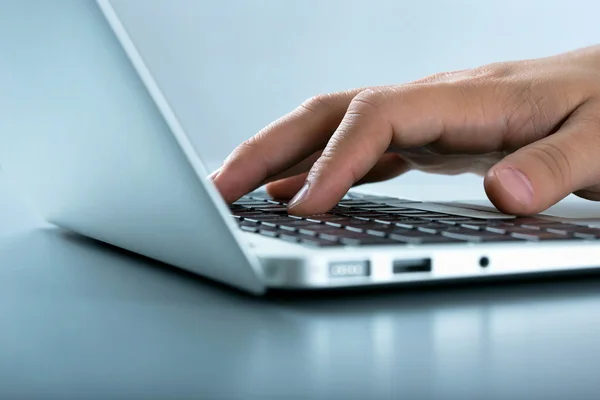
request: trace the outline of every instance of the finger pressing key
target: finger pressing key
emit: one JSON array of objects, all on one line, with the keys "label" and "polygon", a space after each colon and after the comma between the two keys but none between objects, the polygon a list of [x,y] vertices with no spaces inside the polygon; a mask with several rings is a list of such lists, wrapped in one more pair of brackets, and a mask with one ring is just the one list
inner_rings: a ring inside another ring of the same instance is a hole
[{"label": "finger pressing key", "polygon": [[307,101],[292,112],[276,121],[236,148],[227,159],[221,168],[210,176],[225,200],[230,203],[260,186],[270,177],[291,168],[311,155],[324,147],[330,137],[340,122],[351,100],[361,89],[337,93],[329,95],[317,96]]}]

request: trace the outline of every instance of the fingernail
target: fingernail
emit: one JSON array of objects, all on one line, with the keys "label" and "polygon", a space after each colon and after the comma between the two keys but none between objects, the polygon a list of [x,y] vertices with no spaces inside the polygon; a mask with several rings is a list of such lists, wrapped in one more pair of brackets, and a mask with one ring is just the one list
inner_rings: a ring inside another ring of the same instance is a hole
[{"label": "fingernail", "polygon": [[208,177],[208,179],[214,181],[216,177],[217,177],[221,170],[221,168],[218,168],[218,169],[211,173]]},{"label": "fingernail", "polygon": [[529,205],[533,198],[533,188],[527,177],[521,172],[512,168],[507,168],[496,172],[496,176],[500,182],[502,187],[515,198],[515,200],[524,205]]},{"label": "fingernail", "polygon": [[297,206],[304,201],[308,193],[309,189],[309,184],[307,181],[302,188],[300,190],[293,198],[288,205],[288,208],[293,208]]}]

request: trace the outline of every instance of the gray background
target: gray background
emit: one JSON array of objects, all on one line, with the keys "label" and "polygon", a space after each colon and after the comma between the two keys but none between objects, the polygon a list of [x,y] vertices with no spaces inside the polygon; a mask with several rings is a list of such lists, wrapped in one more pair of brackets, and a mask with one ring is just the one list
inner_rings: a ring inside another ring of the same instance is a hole
[{"label": "gray background", "polygon": [[[599,42],[598,16],[600,12],[600,2],[588,0],[512,0],[492,1],[470,0],[312,0],[292,1],[270,0],[230,0],[208,1],[174,0],[112,0],[114,5],[140,50],[203,156],[218,163],[236,145],[276,118],[292,109],[305,99],[316,94],[366,85],[401,83],[434,73],[478,66],[489,62],[546,56]],[[198,140],[210,136],[210,143]]]}]

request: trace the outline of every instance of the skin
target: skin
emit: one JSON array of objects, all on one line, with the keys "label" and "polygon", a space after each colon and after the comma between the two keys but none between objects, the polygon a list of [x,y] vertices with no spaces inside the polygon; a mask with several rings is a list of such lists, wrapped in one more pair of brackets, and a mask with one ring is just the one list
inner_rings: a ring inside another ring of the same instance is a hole
[{"label": "skin", "polygon": [[541,212],[572,193],[591,200],[600,200],[600,45],[545,58],[492,64],[472,69],[438,74],[405,84],[363,88],[313,97],[288,114],[269,125],[234,150],[221,167],[210,176],[226,201],[231,202],[265,184],[269,193],[275,198],[292,199],[289,204],[289,214],[306,215],[327,212],[355,185],[389,179],[413,169],[443,174],[476,173],[484,176],[484,186],[489,199],[500,211],[515,215],[530,215]]}]

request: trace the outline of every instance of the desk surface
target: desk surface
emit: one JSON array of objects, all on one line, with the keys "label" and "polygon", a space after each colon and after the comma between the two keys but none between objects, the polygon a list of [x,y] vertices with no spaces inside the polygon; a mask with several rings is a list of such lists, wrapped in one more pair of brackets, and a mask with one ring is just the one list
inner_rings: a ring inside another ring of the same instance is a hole
[{"label": "desk surface", "polygon": [[591,278],[561,281],[446,288],[404,292],[356,293],[351,295],[269,299],[252,298],[153,262],[56,229],[44,228],[14,200],[0,199],[0,216],[4,220],[0,233],[0,398],[70,398],[185,399],[190,398],[243,399],[368,398],[448,399],[593,398],[600,389],[597,367],[600,356],[600,278]]}]

